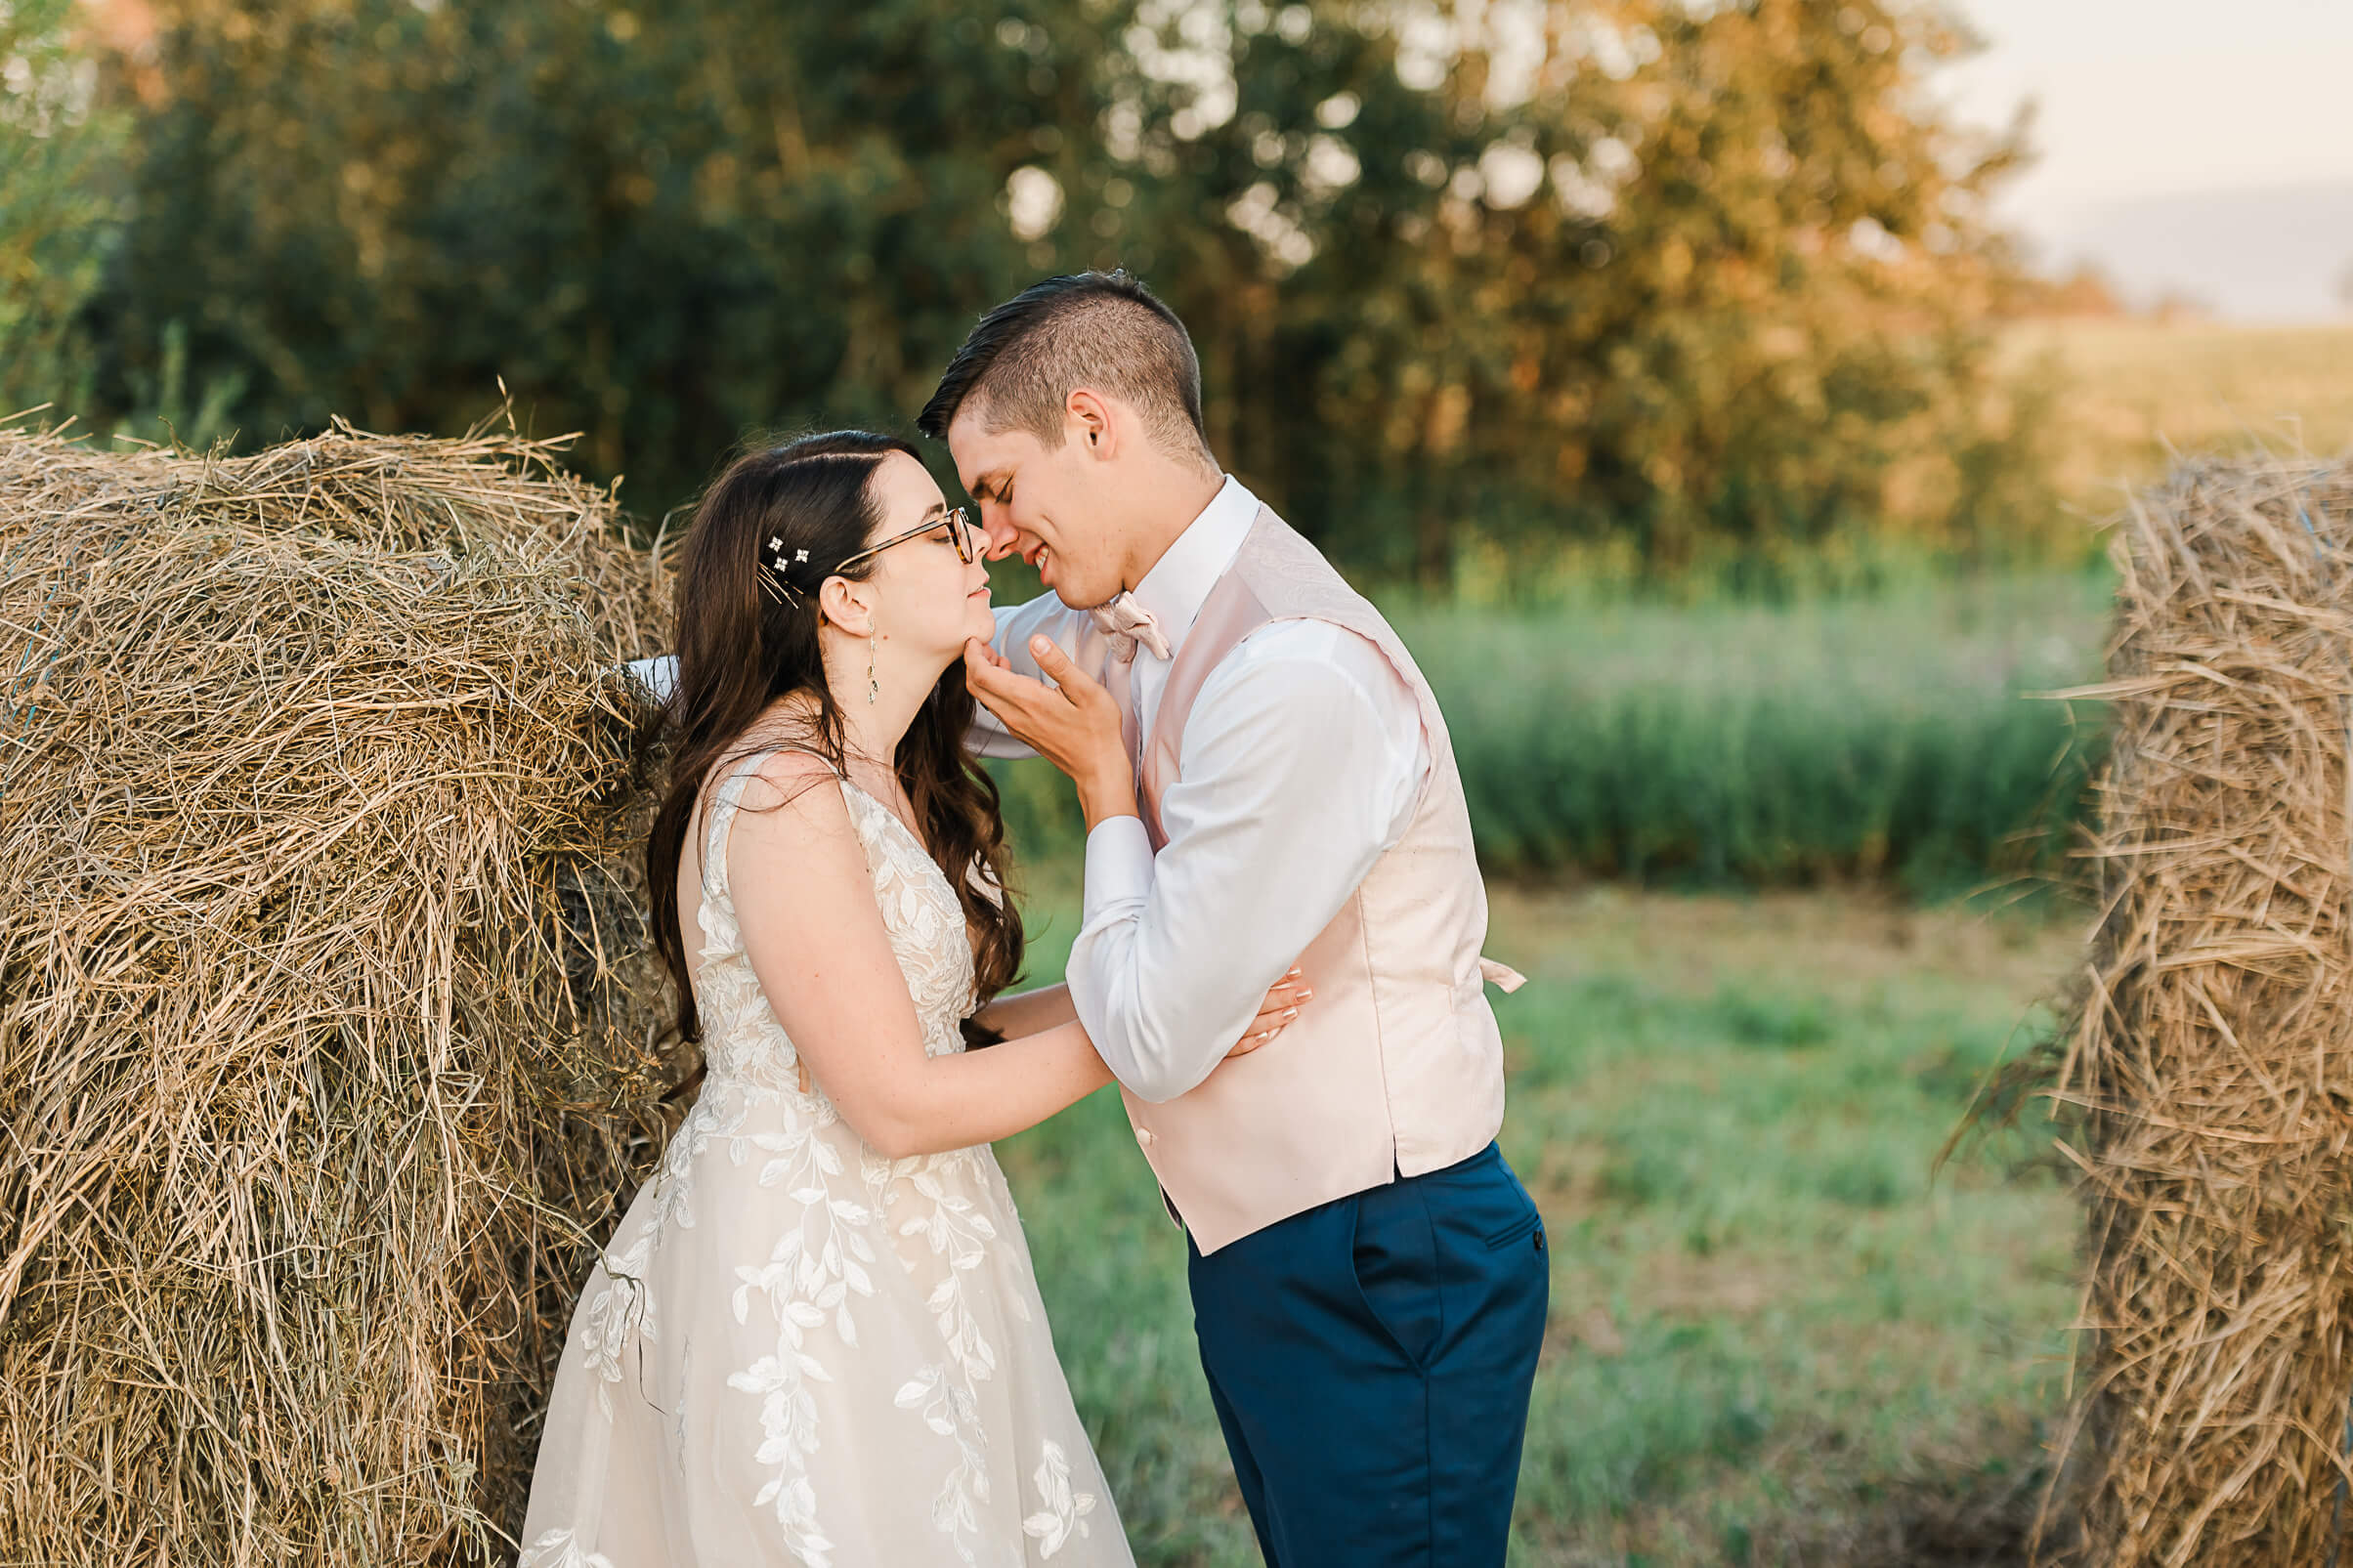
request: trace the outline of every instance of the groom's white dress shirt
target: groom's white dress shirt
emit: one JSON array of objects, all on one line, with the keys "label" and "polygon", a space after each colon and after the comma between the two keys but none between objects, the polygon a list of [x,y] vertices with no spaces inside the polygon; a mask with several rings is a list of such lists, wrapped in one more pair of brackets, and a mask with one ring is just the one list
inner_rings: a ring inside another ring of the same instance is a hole
[{"label": "groom's white dress shirt", "polygon": [[[1066,969],[1074,1004],[1097,1050],[1125,1087],[1148,1102],[1173,1100],[1206,1080],[1256,1016],[1270,986],[1332,921],[1377,861],[1408,828],[1432,758],[1414,696],[1388,658],[1368,640],[1326,620],[1277,620],[1252,633],[1208,677],[1185,718],[1182,772],[1160,803],[1166,845],[1155,857],[1140,820],[1123,816],[1100,823],[1087,842],[1083,923]],[[1261,512],[1261,501],[1231,477],[1133,592],[1169,639],[1172,660],[1137,647],[1132,671],[1143,737],[1149,737],[1175,654]],[[1091,671],[1104,645],[1091,618],[1050,594],[998,614],[997,647],[1020,672],[1038,674],[1027,640],[1043,631]],[[988,755],[1030,754],[983,709],[972,740]]]}]

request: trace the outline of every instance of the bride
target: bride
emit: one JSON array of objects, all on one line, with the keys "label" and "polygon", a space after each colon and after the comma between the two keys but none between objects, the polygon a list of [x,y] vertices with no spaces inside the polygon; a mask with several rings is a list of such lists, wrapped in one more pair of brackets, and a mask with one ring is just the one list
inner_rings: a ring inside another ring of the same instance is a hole
[{"label": "bride", "polygon": [[[657,1565],[1130,1564],[1129,1547],[1054,1354],[1021,1228],[990,1146],[1112,1081],[1060,988],[1001,997],[1021,965],[1022,922],[1004,893],[996,791],[963,748],[973,706],[959,657],[994,627],[975,537],[904,441],[852,431],[744,454],[709,487],[686,543],[678,580],[674,778],[648,846],[657,938],[677,987],[682,1036],[701,1043],[706,1075],[698,1099],[587,1280],[557,1373],[529,1502],[519,1568],[653,1568]],[[1303,996],[1288,976],[1235,1051],[1264,1044]],[[1116,734],[1099,765],[1129,767]]]}]

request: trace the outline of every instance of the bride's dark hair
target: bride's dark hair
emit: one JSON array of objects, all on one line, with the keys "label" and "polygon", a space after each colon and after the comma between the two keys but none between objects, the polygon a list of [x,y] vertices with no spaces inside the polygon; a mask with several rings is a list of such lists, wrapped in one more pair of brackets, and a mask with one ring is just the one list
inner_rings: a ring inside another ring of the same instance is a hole
[{"label": "bride's dark hair", "polygon": [[[921,458],[910,442],[850,430],[743,451],[705,491],[681,550],[675,600],[676,682],[663,713],[672,743],[671,782],[648,838],[647,863],[655,938],[677,990],[679,1034],[688,1042],[702,1039],[677,895],[678,867],[699,795],[716,767],[764,749],[746,733],[778,698],[806,691],[816,699],[815,721],[799,744],[842,770],[843,717],[827,683],[820,653],[818,590],[832,574],[862,581],[874,571],[874,557],[839,572],[833,565],[863,549],[880,522],[871,481],[887,453]],[[962,905],[975,951],[976,1009],[1010,984],[1019,972],[1025,940],[1018,911],[1004,889],[1004,849],[999,791],[963,744],[975,706],[960,661],[943,673],[899,743],[893,763],[930,852]],[[781,587],[768,563],[790,563]],[[967,1023],[967,1038],[985,1044],[990,1038]]]}]

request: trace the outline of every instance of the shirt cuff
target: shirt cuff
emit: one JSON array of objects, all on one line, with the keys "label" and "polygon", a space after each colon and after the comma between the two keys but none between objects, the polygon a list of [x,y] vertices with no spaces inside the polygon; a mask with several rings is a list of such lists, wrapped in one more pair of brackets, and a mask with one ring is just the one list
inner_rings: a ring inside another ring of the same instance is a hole
[{"label": "shirt cuff", "polygon": [[1105,819],[1089,833],[1086,849],[1082,924],[1091,925],[1100,915],[1125,904],[1141,904],[1149,896],[1154,872],[1153,853],[1139,818],[1124,815]]},{"label": "shirt cuff", "polygon": [[673,654],[628,661],[622,667],[641,687],[652,701],[658,703],[666,702],[676,686],[677,658]]}]

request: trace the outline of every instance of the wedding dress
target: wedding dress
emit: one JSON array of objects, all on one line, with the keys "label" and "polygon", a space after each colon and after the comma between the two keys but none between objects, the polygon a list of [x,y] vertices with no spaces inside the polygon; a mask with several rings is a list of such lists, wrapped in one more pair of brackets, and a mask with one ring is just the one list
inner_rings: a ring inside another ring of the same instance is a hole
[{"label": "wedding dress", "polygon": [[[706,840],[695,984],[707,1072],[702,1093],[586,1282],[557,1373],[529,1503],[519,1568],[918,1568],[922,1565],[1132,1564],[1113,1504],[1055,1356],[1023,1233],[1001,1170],[987,1145],[894,1162],[868,1148],[819,1088],[802,1089],[797,1053],[767,1003],[742,943],[726,879],[725,842],[757,755],[732,773],[715,796]],[[874,891],[932,1056],[963,1049],[959,1023],[972,1002],[973,967],[961,907],[937,866],[898,817],[844,779],[840,784],[871,869]]]}]

